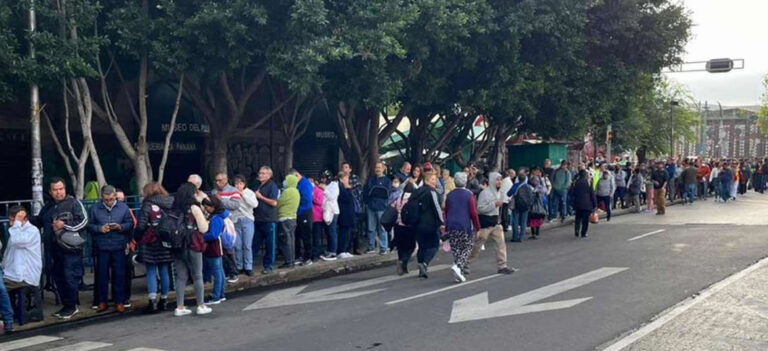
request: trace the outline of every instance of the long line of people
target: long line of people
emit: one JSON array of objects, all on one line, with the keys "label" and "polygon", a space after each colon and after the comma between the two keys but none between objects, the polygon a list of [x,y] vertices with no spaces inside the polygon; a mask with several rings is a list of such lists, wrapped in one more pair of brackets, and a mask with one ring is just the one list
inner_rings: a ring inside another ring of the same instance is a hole
[{"label": "long line of people", "polygon": [[[262,275],[276,271],[278,249],[283,259],[280,269],[309,266],[317,262],[351,258],[362,251],[373,255],[398,250],[397,274],[406,274],[414,250],[420,277],[429,277],[429,265],[441,246],[452,252],[454,263],[451,270],[457,283],[465,281],[470,273],[470,265],[484,249],[487,239],[495,243],[497,272],[511,275],[517,268],[508,266],[505,233],[511,232],[511,242],[520,243],[527,232],[530,240],[538,239],[543,223],[574,215],[574,236],[585,238],[598,209],[606,212],[609,222],[614,208],[625,208],[665,215],[666,201],[681,198],[688,204],[715,194],[716,201],[727,202],[751,188],[762,194],[768,187],[768,161],[703,160],[669,160],[632,165],[584,164],[573,167],[565,160],[555,170],[547,159],[541,167],[508,169],[505,176],[491,171],[486,176],[470,165],[454,175],[432,164],[412,165],[406,161],[391,179],[386,174],[386,165],[380,161],[364,186],[346,162],[336,176],[326,170],[313,179],[291,169],[281,187],[274,181],[271,168],[264,166],[258,171],[258,183],[251,189],[243,175],[236,175],[232,186],[226,174],[216,174],[214,190],[202,192],[202,177],[193,174],[172,196],[158,183],[148,183],[143,190],[143,202],[136,216],[120,198],[121,192],[108,184],[101,189],[101,201],[87,209],[80,201],[67,194],[64,179],[52,178],[48,189],[52,199],[37,216],[29,216],[21,206],[10,208],[10,237],[0,273],[0,306],[5,330],[12,331],[12,311],[8,296],[22,287],[40,287],[44,259],[63,307],[53,315],[66,320],[79,313],[79,294],[83,273],[83,249],[91,238],[95,265],[93,309],[103,313],[113,300],[115,310],[122,313],[130,304],[132,253],[136,250],[136,261],[145,265],[149,313],[167,310],[170,290],[176,289],[176,317],[193,313],[184,304],[187,281],[193,282],[197,314],[211,313],[211,307],[225,301],[225,283],[236,283],[241,275],[254,276],[254,260],[262,258]],[[204,282],[212,282],[211,295],[204,297]],[[48,254],[42,256],[43,244]]]}]

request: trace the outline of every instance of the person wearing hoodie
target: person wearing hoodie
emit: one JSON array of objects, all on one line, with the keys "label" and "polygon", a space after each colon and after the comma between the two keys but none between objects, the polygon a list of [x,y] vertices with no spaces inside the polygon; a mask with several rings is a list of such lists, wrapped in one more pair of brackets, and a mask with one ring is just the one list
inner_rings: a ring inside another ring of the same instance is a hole
[{"label": "person wearing hoodie", "polygon": [[292,169],[287,173],[296,177],[298,182],[297,187],[300,196],[299,206],[297,212],[297,223],[295,243],[295,254],[297,259],[296,264],[300,266],[304,265],[308,266],[313,264],[313,256],[314,252],[313,243],[313,197],[314,187],[311,181],[296,170]]},{"label": "person wearing hoodie", "polygon": [[469,271],[469,258],[474,248],[475,234],[480,228],[480,223],[475,198],[471,191],[466,190],[467,176],[464,172],[459,172],[454,175],[454,181],[457,187],[446,196],[444,209],[444,213],[446,232],[446,236],[450,244],[454,262],[454,264],[451,268],[452,273],[456,282],[460,283],[466,281],[466,277],[464,273]]},{"label": "person wearing hoodie", "polygon": [[606,170],[601,173],[601,177],[599,178],[595,192],[597,197],[598,206],[602,204],[607,214],[607,221],[610,221],[611,217],[612,198],[616,190],[616,185],[615,180],[613,176],[609,171]]},{"label": "person wearing hoodie", "polygon": [[479,253],[480,247],[484,245],[489,238],[495,241],[496,245],[496,261],[498,273],[505,274],[510,274],[515,271],[509,268],[507,262],[507,254],[504,236],[504,231],[500,223],[499,211],[503,204],[503,194],[499,190],[503,181],[502,176],[496,172],[489,173],[489,185],[480,194],[477,203],[477,210],[479,217],[480,228],[477,235],[477,239],[471,256],[471,260],[476,259]]},{"label": "person wearing hoodie", "polygon": [[[337,259],[338,233],[338,218],[340,214],[340,208],[338,202],[340,192],[339,183],[336,181],[331,181],[331,175],[330,171],[324,171],[323,176],[326,180],[327,184],[324,189],[324,201],[322,207],[323,222],[326,227],[325,229],[327,236],[327,251],[319,257],[325,261],[332,261]],[[320,242],[317,247],[321,247]]]},{"label": "person wearing hoodie", "polygon": [[115,308],[118,312],[124,312],[125,290],[131,288],[125,286],[126,258],[125,252],[129,242],[129,237],[133,227],[133,220],[128,207],[125,203],[116,200],[116,189],[110,185],[104,185],[101,192],[102,201],[96,204],[91,208],[89,217],[92,219],[88,225],[88,230],[91,235],[97,259],[96,280],[97,285],[94,290],[95,299],[98,303],[98,312],[103,312],[107,310],[110,277],[115,294],[113,298],[116,303]]},{"label": "person wearing hoodie", "polygon": [[378,237],[379,247],[379,253],[382,255],[387,253],[388,249],[388,235],[381,224],[381,218],[388,205],[387,203],[391,190],[391,183],[388,177],[384,173],[385,167],[382,162],[377,162],[375,166],[375,171],[373,176],[369,178],[364,188],[364,192],[363,196],[367,207],[368,241],[367,253],[376,253],[376,240]]},{"label": "person wearing hoodie", "polygon": [[[9,211],[9,219],[8,240],[0,271],[0,309],[3,319],[3,328],[6,333],[13,331],[13,312],[8,294],[20,288],[39,286],[42,270],[41,239],[40,230],[28,221],[26,208],[19,206],[12,206]],[[3,246],[0,242],[0,252]]]},{"label": "person wearing hoodie", "polygon": [[[170,265],[175,261],[170,249],[164,246],[158,235],[157,228],[164,213],[172,208],[174,200],[159,183],[152,182],[145,185],[143,192],[144,199],[140,211],[134,238],[139,245],[137,260],[145,265],[146,271],[146,280],[149,302],[146,312],[152,313],[166,310],[168,294],[170,289]],[[160,298],[158,301],[158,277],[160,281]]]},{"label": "person wearing hoodie", "polygon": [[226,227],[225,221],[230,215],[229,211],[225,208],[220,198],[215,196],[205,200],[204,199],[202,204],[205,208],[206,212],[210,214],[208,231],[202,235],[207,245],[203,255],[203,277],[204,281],[212,281],[213,288],[210,296],[204,303],[209,306],[219,304],[227,299],[224,297],[225,275],[222,258],[224,253],[220,237]]},{"label": "person wearing hoodie", "polygon": [[294,256],[295,252],[295,236],[297,221],[297,213],[300,202],[300,194],[297,188],[298,182],[298,178],[294,175],[289,174],[285,180],[285,188],[280,197],[277,204],[277,212],[279,228],[278,235],[278,245],[282,254],[285,259],[285,263],[279,268],[292,268],[295,264]]},{"label": "person wearing hoodie", "polygon": [[588,174],[586,170],[580,170],[577,179],[574,183],[572,192],[573,206],[575,211],[574,228],[575,236],[584,238],[588,237],[589,218],[597,206],[597,203],[594,190],[592,186],[592,179]]}]

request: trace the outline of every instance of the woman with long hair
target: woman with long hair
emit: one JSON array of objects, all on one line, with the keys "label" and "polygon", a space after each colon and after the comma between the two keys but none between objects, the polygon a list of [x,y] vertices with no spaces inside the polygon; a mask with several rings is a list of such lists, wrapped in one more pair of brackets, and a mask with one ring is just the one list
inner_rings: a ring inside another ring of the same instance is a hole
[{"label": "woman with long hair", "polygon": [[411,201],[416,200],[420,202],[419,217],[419,221],[415,228],[416,238],[418,245],[417,260],[419,268],[419,276],[423,278],[428,278],[428,265],[437,253],[441,235],[440,228],[444,223],[442,209],[438,199],[436,188],[437,182],[437,174],[431,173],[424,177],[424,186],[418,189],[412,196]]},{"label": "woman with long hair", "polygon": [[[143,201],[134,237],[139,246],[137,261],[146,265],[146,279],[149,301],[146,312],[153,313],[165,310],[170,286],[170,264],[174,262],[174,258],[170,250],[163,245],[158,235],[157,228],[164,212],[172,208],[174,198],[169,196],[160,183],[152,182],[145,185],[143,189]],[[158,301],[158,278],[160,282],[160,298]]]},{"label": "woman with long hair", "polygon": [[423,184],[423,173],[422,166],[420,165],[413,165],[410,176],[408,179],[409,182],[414,185],[415,190],[416,189],[420,188]]},{"label": "woman with long hair", "polygon": [[415,249],[416,245],[415,233],[413,228],[404,224],[400,215],[402,209],[409,200],[416,189],[415,185],[407,180],[401,196],[395,201],[394,205],[398,212],[398,219],[394,228],[394,239],[397,243],[398,259],[398,263],[396,269],[397,275],[403,275],[408,273],[408,263]]},{"label": "woman with long hair", "polygon": [[209,231],[209,226],[202,209],[195,196],[197,189],[193,183],[184,183],[179,188],[175,196],[172,208],[173,212],[184,217],[184,228],[189,236],[185,247],[175,251],[176,285],[176,293],[177,307],[173,314],[178,317],[188,315],[192,313],[184,304],[185,290],[187,281],[190,277],[193,280],[197,306],[196,311],[197,315],[209,314],[213,310],[204,304],[203,261],[203,254],[207,246],[201,234]]}]

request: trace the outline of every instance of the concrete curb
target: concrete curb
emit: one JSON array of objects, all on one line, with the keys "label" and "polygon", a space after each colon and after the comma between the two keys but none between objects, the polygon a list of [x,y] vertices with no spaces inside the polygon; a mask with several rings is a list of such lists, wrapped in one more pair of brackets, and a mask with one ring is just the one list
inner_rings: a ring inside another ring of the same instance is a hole
[{"label": "concrete curb", "polygon": [[[366,254],[357,256],[353,258],[326,262],[320,261],[308,267],[300,267],[284,270],[279,270],[274,273],[266,275],[258,274],[252,277],[241,275],[238,283],[227,283],[226,293],[234,293],[249,292],[282,285],[294,284],[378,268],[395,264],[397,257],[397,253],[389,253],[384,255],[374,254]],[[133,306],[120,316],[117,312],[111,309],[106,312],[99,313],[83,305],[79,314],[70,320],[61,320],[51,315],[53,311],[43,311],[47,315],[41,322],[32,322],[15,328],[19,333],[51,327],[58,327],[69,324],[76,325],[84,322],[108,318],[119,318],[139,314],[148,304],[146,299],[137,297],[132,301]],[[542,225],[542,230],[550,230],[574,224],[574,218],[568,218],[562,223],[555,221]],[[635,213],[631,210],[615,210],[611,215],[615,217]],[[175,292],[170,292],[169,301],[175,301]],[[192,295],[191,287],[188,287],[187,296]],[[602,213],[599,218],[605,218],[608,214]],[[677,201],[669,204],[671,206],[681,202]],[[142,291],[141,296],[146,296]]]}]

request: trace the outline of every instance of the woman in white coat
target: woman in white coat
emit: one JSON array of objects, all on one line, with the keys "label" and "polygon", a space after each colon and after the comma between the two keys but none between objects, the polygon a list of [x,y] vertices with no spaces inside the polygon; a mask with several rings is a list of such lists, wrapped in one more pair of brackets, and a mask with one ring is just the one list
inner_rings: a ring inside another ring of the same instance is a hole
[{"label": "woman in white coat", "polygon": [[[321,259],[327,261],[337,259],[336,255],[338,243],[338,218],[340,211],[338,201],[340,191],[338,181],[331,181],[326,184],[323,194],[324,198],[322,207],[323,213],[323,221],[326,226],[327,240],[327,249],[325,254],[320,256]],[[324,171],[321,177],[330,180],[332,174],[328,171]]]}]

